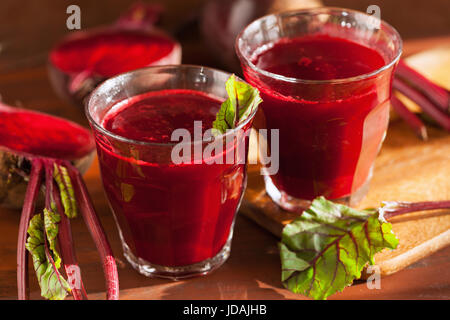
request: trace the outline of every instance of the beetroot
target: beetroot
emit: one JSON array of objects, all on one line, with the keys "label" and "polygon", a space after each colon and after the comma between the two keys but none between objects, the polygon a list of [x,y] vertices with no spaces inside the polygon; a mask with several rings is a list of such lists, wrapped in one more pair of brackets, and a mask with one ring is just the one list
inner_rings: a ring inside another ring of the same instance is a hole
[{"label": "beetroot", "polygon": [[[112,251],[88,194],[79,170],[84,171],[88,168],[94,155],[95,143],[88,130],[70,121],[41,113],[11,107],[0,103],[0,205],[15,206],[23,204],[18,236],[17,261],[18,299],[28,299],[28,251],[32,257],[34,266],[41,289],[41,295],[48,299],[63,299],[70,292],[76,300],[87,298],[74,250],[70,225],[70,220],[76,217],[80,210],[101,257],[106,277],[108,299],[118,299],[118,280],[117,269]],[[36,203],[41,192],[41,185],[45,194],[45,204],[43,212],[36,212]],[[66,281],[59,270],[62,265],[67,276]]]},{"label": "beetroot", "polygon": [[[32,155],[36,154],[40,156],[73,160],[79,159],[91,153],[95,150],[95,144],[91,135],[86,129],[72,122],[42,113],[21,109],[11,107],[0,103],[0,146],[4,149],[13,150],[24,155]],[[48,143],[50,140],[52,144]]]},{"label": "beetroot", "polygon": [[30,169],[30,162],[25,160],[38,156],[65,159],[71,161],[82,172],[86,171],[90,165],[94,156],[95,144],[90,134],[87,130],[72,122],[45,114],[11,107],[0,103],[0,206],[16,209],[22,207],[26,186],[25,179]]},{"label": "beetroot", "polygon": [[154,26],[161,12],[161,7],[154,5],[145,5],[138,2],[113,25],[94,28],[71,33],[60,41],[51,51],[49,57],[49,73],[52,84],[56,91],[61,97],[78,105],[82,105],[84,98],[101,82],[105,79],[124,72],[147,66],[177,64],[181,63],[181,46],[163,31]]}]

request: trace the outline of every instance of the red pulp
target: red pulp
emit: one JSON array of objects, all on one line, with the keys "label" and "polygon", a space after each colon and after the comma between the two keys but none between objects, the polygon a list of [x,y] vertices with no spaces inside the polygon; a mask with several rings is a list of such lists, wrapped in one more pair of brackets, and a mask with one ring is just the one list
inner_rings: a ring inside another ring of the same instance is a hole
[{"label": "red pulp", "polygon": [[[97,137],[99,157],[104,186],[125,241],[134,255],[150,263],[165,266],[181,266],[196,263],[215,256],[226,243],[243,191],[245,176],[244,164],[206,164],[203,159],[202,164],[174,164],[169,157],[172,147],[169,143],[173,129],[184,128],[192,133],[194,128],[194,120],[202,121],[203,129],[210,128],[222,101],[217,98],[197,91],[175,89],[152,92],[134,97],[119,103],[111,108],[104,118],[102,124],[104,128],[113,133],[127,138],[145,142],[158,143],[163,145],[134,145],[117,143],[115,147],[119,149],[127,149],[128,155],[116,150],[102,142],[105,137]],[[235,144],[225,149],[224,155],[234,150]]]},{"label": "red pulp", "polygon": [[[276,187],[291,196],[301,199],[313,199],[321,194],[333,200],[350,195],[367,181],[370,171],[386,130],[389,110],[389,94],[390,76],[372,77],[368,79],[339,84],[327,82],[313,83],[281,81],[265,76],[244,65],[244,71],[247,81],[259,89],[263,100],[261,105],[264,121],[263,127],[270,129],[279,129],[280,154],[279,171],[271,177]],[[290,39],[283,39],[264,50],[254,57],[253,62],[258,68],[287,77],[306,80],[328,80],[349,78],[372,72],[385,65],[383,57],[375,50],[348,40],[324,35],[316,35]]]}]

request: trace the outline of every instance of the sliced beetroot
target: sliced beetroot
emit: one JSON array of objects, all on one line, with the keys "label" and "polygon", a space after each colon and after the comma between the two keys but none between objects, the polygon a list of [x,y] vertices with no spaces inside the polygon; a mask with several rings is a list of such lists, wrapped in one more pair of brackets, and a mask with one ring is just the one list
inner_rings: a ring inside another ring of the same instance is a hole
[{"label": "sliced beetroot", "polygon": [[[48,157],[71,161],[81,172],[85,172],[89,167],[95,154],[95,142],[89,131],[77,124],[64,119],[38,112],[13,107],[0,103],[0,206],[15,209],[22,208],[26,186],[26,178],[30,171],[30,161],[25,160],[36,157]],[[42,194],[39,198],[39,203],[43,202]]]},{"label": "sliced beetroot", "polygon": [[56,91],[61,97],[78,105],[82,105],[84,99],[99,83],[108,78],[121,73],[148,66],[175,64],[181,63],[181,45],[164,32],[154,26],[162,11],[161,6],[138,3],[118,19],[116,23],[112,25],[83,30],[71,33],[60,41],[51,51],[49,57],[49,73],[52,84]]},{"label": "sliced beetroot", "polygon": [[161,64],[160,60],[164,60],[169,55],[173,52],[176,43],[165,35],[152,32],[148,32],[140,30],[114,29],[104,28],[106,29],[81,33],[66,39],[52,50],[50,57],[50,62],[62,72],[72,74],[78,74],[86,71],[94,75],[105,77],[110,77],[127,71],[154,64]]},{"label": "sliced beetroot", "polygon": [[[69,220],[77,217],[80,208],[82,216],[99,251],[105,273],[107,293],[107,299],[119,299],[119,286],[117,269],[112,251],[81,176],[80,169],[86,170],[90,164],[96,147],[93,138],[88,130],[70,121],[41,113],[0,104],[0,205],[15,206],[23,206],[19,227],[17,254],[17,279],[19,300],[28,299],[28,254],[31,254],[42,296],[49,299],[63,299],[70,293],[75,300],[87,299],[75,253]],[[36,213],[37,203],[45,192],[44,210]],[[64,278],[62,269],[66,272],[67,282]]]},{"label": "sliced beetroot", "polygon": [[96,147],[93,138],[88,130],[74,123],[64,119],[37,112],[11,107],[0,103],[0,151],[3,149],[11,150],[18,154],[35,155],[70,160],[78,160],[92,153]]}]

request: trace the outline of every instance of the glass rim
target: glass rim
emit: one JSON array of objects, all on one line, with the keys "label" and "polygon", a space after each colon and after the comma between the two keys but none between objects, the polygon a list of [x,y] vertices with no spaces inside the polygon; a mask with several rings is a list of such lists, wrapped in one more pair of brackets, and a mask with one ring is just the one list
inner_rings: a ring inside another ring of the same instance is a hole
[{"label": "glass rim", "polygon": [[316,15],[326,13],[353,13],[369,17],[373,17],[364,12],[356,10],[337,7],[331,7],[323,6],[323,7],[299,9],[284,11],[279,13],[269,14],[261,17],[253,21],[240,31],[235,41],[235,51],[241,62],[245,62],[249,66],[255,71],[262,74],[267,77],[282,81],[293,83],[312,84],[340,84],[353,82],[371,78],[388,69],[397,63],[401,56],[402,55],[403,43],[399,33],[393,26],[381,19],[380,20],[381,25],[392,32],[398,40],[399,45],[397,55],[392,59],[381,67],[371,72],[351,77],[325,80],[318,80],[304,79],[292,77],[288,77],[267,71],[258,67],[244,54],[240,51],[240,43],[245,32],[256,23],[269,19],[271,17],[286,17],[300,15],[312,14]]},{"label": "glass rim", "polygon": [[[92,117],[90,108],[93,97],[105,88],[111,87],[114,82],[121,82],[125,78],[135,74],[141,73],[156,74],[156,71],[167,70],[187,69],[198,70],[208,70],[214,73],[220,73],[226,75],[228,79],[232,74],[218,69],[199,65],[185,64],[170,64],[172,65],[151,66],[145,67],[122,73],[107,79],[99,84],[92,92],[89,96],[88,100],[85,104],[85,113],[88,120],[94,127],[95,129],[112,138],[123,142],[143,146],[156,146],[163,147],[174,146],[180,144],[200,144],[209,143],[219,138],[224,139],[241,129],[253,119],[258,110],[257,106],[250,115],[241,123],[236,127],[232,129],[228,129],[225,133],[220,134],[209,141],[199,140],[195,140],[188,142],[167,142],[167,143],[143,141],[127,138],[112,132],[106,129]],[[237,80],[247,83],[245,80],[235,75]]]}]

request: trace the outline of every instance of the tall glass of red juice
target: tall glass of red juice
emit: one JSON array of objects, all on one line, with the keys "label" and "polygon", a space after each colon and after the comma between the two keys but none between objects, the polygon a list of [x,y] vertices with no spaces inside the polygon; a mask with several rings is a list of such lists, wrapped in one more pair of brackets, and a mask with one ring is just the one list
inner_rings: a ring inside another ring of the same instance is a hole
[{"label": "tall glass of red juice", "polygon": [[[86,112],[95,136],[103,185],[117,223],[125,256],[134,268],[144,275],[178,279],[204,274],[220,266],[229,256],[235,216],[240,204],[247,181],[246,170],[249,132],[256,110],[236,128],[222,135],[202,135],[211,127],[222,102],[227,98],[225,84],[230,75],[224,72],[203,67],[178,65],[145,68],[120,75],[106,81],[93,92],[86,107]],[[177,129],[188,135],[192,140],[172,136]]]},{"label": "tall glass of red juice", "polygon": [[263,101],[255,126],[267,129],[279,129],[279,170],[265,175],[266,191],[275,202],[289,211],[304,207],[311,200],[318,196],[323,196],[352,205],[360,201],[367,191],[375,159],[386,133],[388,124],[391,81],[394,69],[401,54],[402,44],[400,36],[394,28],[374,17],[352,10],[325,7],[270,15],[258,19],[245,28],[237,38],[236,47],[246,80],[260,90]]}]

